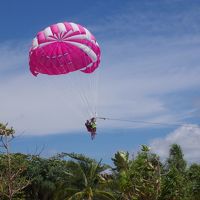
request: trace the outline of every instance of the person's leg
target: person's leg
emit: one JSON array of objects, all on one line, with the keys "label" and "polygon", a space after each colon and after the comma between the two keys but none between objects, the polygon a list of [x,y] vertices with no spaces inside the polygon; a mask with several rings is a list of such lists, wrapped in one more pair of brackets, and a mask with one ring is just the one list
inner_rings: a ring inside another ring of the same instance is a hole
[{"label": "person's leg", "polygon": [[92,141],[95,137],[95,132],[91,132],[91,135]]}]

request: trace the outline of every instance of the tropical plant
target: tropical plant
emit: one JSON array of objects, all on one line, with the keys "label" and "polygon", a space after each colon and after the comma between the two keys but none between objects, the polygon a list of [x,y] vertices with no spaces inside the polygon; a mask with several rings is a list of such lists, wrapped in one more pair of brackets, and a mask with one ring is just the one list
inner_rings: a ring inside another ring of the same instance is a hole
[{"label": "tropical plant", "polygon": [[115,199],[112,193],[109,189],[105,187],[106,182],[102,175],[108,168],[108,166],[96,161],[92,159],[90,159],[80,154],[76,154],[72,153],[73,154],[62,154],[62,158],[67,156],[73,160],[68,161],[68,170],[66,173],[70,179],[70,184],[68,188],[67,187],[68,194],[66,198],[64,199],[69,200],[113,200]]},{"label": "tropical plant", "polygon": [[187,171],[187,183],[188,187],[187,196],[188,200],[200,200],[200,165],[196,164],[192,164],[188,170]]},{"label": "tropical plant", "polygon": [[10,144],[14,137],[15,132],[13,128],[12,127],[10,128],[6,126],[9,124],[4,124],[0,123],[0,145],[1,149],[0,164],[0,187],[1,185],[0,191],[0,195],[1,199],[7,199],[11,200],[19,196],[23,196],[22,191],[30,182],[30,181],[27,177],[23,175],[27,169],[27,165],[26,156],[21,154],[12,154],[10,150]]},{"label": "tropical plant", "polygon": [[118,199],[127,200],[141,200],[139,199],[148,200],[154,200],[158,199],[160,192],[160,164],[159,159],[156,155],[149,152],[151,150],[147,146],[143,145],[140,152],[138,154],[135,159],[130,160],[128,152],[117,152],[112,160],[113,160],[116,167],[115,170],[115,182],[116,188],[115,192]]},{"label": "tropical plant", "polygon": [[182,200],[187,199],[186,196],[187,187],[186,180],[186,161],[184,160],[182,150],[180,146],[176,144],[172,144],[169,153],[169,157],[167,160],[166,165],[163,171],[164,177],[163,175],[162,182],[162,191],[160,199],[163,200],[163,199],[168,200]]}]

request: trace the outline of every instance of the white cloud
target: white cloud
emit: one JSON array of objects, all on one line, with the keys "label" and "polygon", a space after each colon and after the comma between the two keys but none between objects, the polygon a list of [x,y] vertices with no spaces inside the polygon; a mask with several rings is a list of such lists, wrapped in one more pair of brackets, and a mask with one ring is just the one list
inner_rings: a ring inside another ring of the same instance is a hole
[{"label": "white cloud", "polygon": [[[188,23],[192,22],[197,11],[193,14],[191,9],[189,13],[183,12],[169,17],[167,12],[162,14],[161,19],[154,15],[154,12],[141,12],[141,10],[133,12],[134,7],[130,2],[130,7],[125,6],[120,13],[114,13],[114,16],[109,17],[108,21],[102,21],[103,26],[96,28],[96,32],[104,34],[102,42],[99,42],[102,48],[102,60],[100,69],[99,90],[99,98],[97,105],[100,116],[105,117],[153,121],[151,122],[171,123],[175,121],[181,121],[185,120],[185,116],[194,116],[190,113],[194,108],[192,102],[196,100],[192,97],[188,99],[190,107],[185,107],[177,112],[175,101],[170,95],[185,92],[186,96],[188,91],[200,89],[200,81],[199,77],[200,71],[199,61],[200,41],[200,37],[184,34],[178,37],[174,36],[169,38],[167,34],[160,34],[157,38],[148,33],[157,32],[162,30],[167,31],[170,25],[169,31],[176,30],[174,25],[177,24],[180,18],[190,15],[190,21],[182,21],[179,30],[184,32],[183,29]],[[13,42],[1,44],[0,51],[0,97],[1,101],[0,108],[0,121],[7,121],[17,129],[21,131],[25,130],[26,134],[44,134],[75,131],[83,129],[84,121],[88,116],[86,103],[81,105],[84,97],[80,98],[79,91],[76,86],[78,86],[82,91],[82,83],[85,81],[78,79],[86,76],[79,75],[75,85],[68,85],[73,81],[69,81],[68,76],[50,77],[42,75],[36,78],[31,75],[28,68],[28,48],[27,42]],[[122,124],[109,122],[101,125],[110,127],[121,126]],[[87,96],[90,101],[92,92],[88,86]],[[119,31],[119,35],[108,36],[114,31]],[[142,34],[142,37],[135,37],[134,31]],[[162,23],[162,19],[165,19],[166,24]],[[193,29],[197,21],[193,22]],[[199,98],[197,93],[195,98]],[[129,34],[121,34],[125,32]],[[73,93],[73,90],[78,92]]]},{"label": "white cloud", "polygon": [[190,162],[200,162],[199,151],[200,153],[200,127],[197,125],[189,124],[185,124],[163,138],[157,138],[152,141],[151,141],[150,145],[152,149],[152,150],[160,155],[163,160],[167,157],[168,157],[170,145],[174,144],[175,143],[180,145],[183,150],[184,155],[186,159]]},{"label": "white cloud", "polygon": [[84,124],[83,117],[80,115],[84,115],[84,109],[80,103],[76,96],[67,85],[70,81],[63,78],[58,79],[43,76],[39,77],[34,77],[30,74],[22,74],[24,75],[19,75],[13,78],[8,79],[0,84],[0,89],[3,95],[1,97],[1,111],[0,115],[2,120],[17,128],[20,132],[24,130],[26,134],[46,134],[52,133],[63,132],[67,130],[67,132],[73,131],[80,130]]},{"label": "white cloud", "polygon": [[[200,70],[197,64],[196,58],[199,57],[199,49],[191,45],[195,41],[186,39],[187,42],[179,40],[180,45],[175,41],[170,41],[173,48],[170,47],[169,40],[166,44],[162,41],[157,41],[158,45],[151,44],[147,45],[142,41],[138,41],[119,43],[117,41],[105,42],[102,47],[103,54],[103,58],[100,71],[98,108],[99,114],[104,117],[144,120],[170,123],[174,121],[180,121],[184,119],[186,112],[192,109],[185,108],[177,114],[174,110],[167,106],[168,100],[162,97],[162,95],[168,95],[173,92],[177,92],[194,88],[198,88],[200,84],[199,74]],[[2,49],[4,56],[0,57],[1,63],[0,87],[1,95],[0,115],[1,121],[8,122],[20,131],[25,130],[25,134],[44,134],[82,130],[84,126],[84,121],[88,116],[86,107],[86,103],[82,104],[77,86],[81,91],[85,76],[81,73],[76,77],[75,86],[73,85],[73,81],[69,81],[68,76],[51,77],[41,75],[36,78],[32,76],[28,69],[28,51],[19,51],[20,47],[10,44]],[[109,122],[101,125],[110,127],[123,126],[123,124]],[[87,98],[91,99],[92,90],[87,86],[88,91]],[[86,83],[91,83],[88,78]],[[4,59],[6,65],[3,65]]]}]

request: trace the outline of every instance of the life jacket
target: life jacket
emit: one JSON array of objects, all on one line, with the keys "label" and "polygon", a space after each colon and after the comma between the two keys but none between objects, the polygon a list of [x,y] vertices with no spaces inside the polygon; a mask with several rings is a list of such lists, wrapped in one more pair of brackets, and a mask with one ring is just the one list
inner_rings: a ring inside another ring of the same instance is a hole
[{"label": "life jacket", "polygon": [[91,125],[92,128],[96,128],[96,123],[94,122],[92,122]]}]

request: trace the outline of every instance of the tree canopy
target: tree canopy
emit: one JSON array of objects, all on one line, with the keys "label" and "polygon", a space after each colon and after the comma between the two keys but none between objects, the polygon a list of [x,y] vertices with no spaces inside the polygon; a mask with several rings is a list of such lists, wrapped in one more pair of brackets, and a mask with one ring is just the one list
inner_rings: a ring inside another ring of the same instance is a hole
[{"label": "tree canopy", "polygon": [[49,158],[44,158],[38,155],[29,155],[18,153],[12,153],[9,148],[15,135],[13,128],[8,128],[7,124],[0,124],[0,146],[1,150],[0,157],[0,199],[3,200],[200,200],[200,164],[194,163],[189,165],[184,158],[184,155],[181,148],[178,144],[171,145],[168,158],[163,162],[161,162],[159,156],[152,152],[148,146],[142,145],[140,150],[133,158],[129,152],[121,151],[116,152],[111,159],[113,163],[110,167],[101,160],[98,161],[83,154],[69,153],[64,152]]}]

